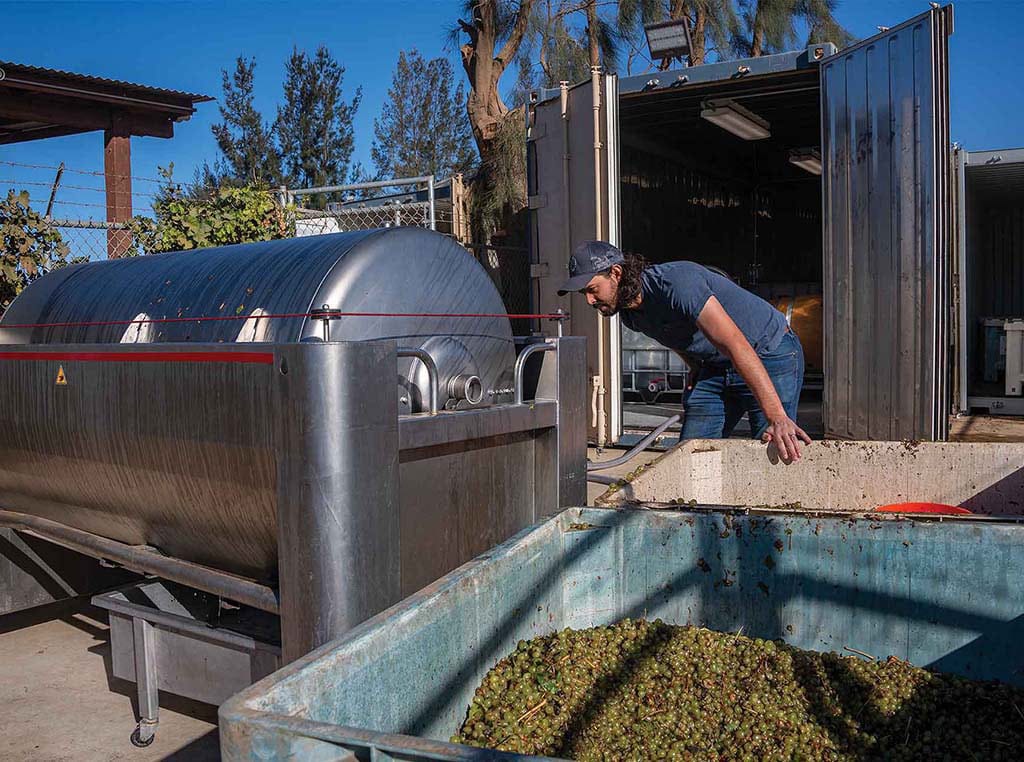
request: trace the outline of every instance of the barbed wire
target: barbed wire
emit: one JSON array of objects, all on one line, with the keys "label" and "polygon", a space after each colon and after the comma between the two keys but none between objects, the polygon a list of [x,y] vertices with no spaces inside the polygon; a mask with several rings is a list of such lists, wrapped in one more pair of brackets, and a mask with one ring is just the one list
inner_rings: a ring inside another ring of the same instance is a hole
[{"label": "barbed wire", "polygon": [[[109,204],[103,203],[95,203],[58,199],[54,199],[52,203],[55,205],[60,205],[107,209]],[[30,197],[29,204],[37,204],[44,205],[50,203],[49,199],[44,200]]]},{"label": "barbed wire", "polygon": [[[76,174],[100,177],[112,177],[122,179],[130,179],[142,182],[161,184],[168,181],[164,179],[152,178],[138,176],[127,174],[109,174],[104,171],[96,171],[71,168],[65,166],[62,171]],[[62,167],[58,166],[33,164],[0,160],[0,165],[31,169],[59,171]]]},{"label": "barbed wire", "polygon": [[[53,188],[54,182],[34,181],[15,179],[0,179],[0,185],[23,186]],[[67,184],[62,182],[57,185],[58,190],[64,189],[107,193],[107,189],[88,186],[82,186]],[[114,189],[109,192],[119,195],[130,195],[134,197],[139,197],[155,199],[160,197],[160,194],[141,192],[143,191],[126,191]]]}]

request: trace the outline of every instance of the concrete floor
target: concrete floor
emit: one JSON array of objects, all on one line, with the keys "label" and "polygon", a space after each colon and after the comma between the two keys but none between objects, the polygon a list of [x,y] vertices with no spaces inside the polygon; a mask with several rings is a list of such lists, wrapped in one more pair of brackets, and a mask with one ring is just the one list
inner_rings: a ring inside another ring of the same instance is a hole
[{"label": "concrete floor", "polygon": [[161,694],[160,724],[153,745],[143,749],[132,746],[129,738],[136,725],[134,685],[111,676],[109,632],[105,612],[89,605],[86,599],[77,599],[0,617],[0,760],[129,760],[133,762],[156,760],[219,760],[219,745],[216,728],[216,707]]},{"label": "concrete floor", "polygon": [[975,442],[1019,442],[1024,441],[1024,418],[1016,417],[1002,417],[983,415],[965,416],[951,420],[950,425],[950,441]]}]

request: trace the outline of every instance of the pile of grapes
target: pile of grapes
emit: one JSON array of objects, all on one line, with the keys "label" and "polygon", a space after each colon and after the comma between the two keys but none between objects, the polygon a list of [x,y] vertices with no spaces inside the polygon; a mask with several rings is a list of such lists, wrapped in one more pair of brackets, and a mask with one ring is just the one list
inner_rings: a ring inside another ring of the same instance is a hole
[{"label": "pile of grapes", "polygon": [[589,760],[699,760],[1024,759],[1024,689],[930,672],[898,659],[877,660],[800,650],[780,643],[699,628],[628,619],[614,625],[575,631],[571,629],[519,644],[516,651],[493,667],[477,690],[454,742],[505,751]]}]

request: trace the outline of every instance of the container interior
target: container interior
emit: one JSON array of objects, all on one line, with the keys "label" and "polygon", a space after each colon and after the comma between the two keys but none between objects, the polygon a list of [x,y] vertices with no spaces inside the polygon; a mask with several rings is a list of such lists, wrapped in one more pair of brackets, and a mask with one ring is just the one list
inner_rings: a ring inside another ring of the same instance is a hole
[{"label": "container interior", "polygon": [[[638,252],[654,263],[686,259],[722,269],[743,286],[774,302],[785,297],[808,297],[796,309],[810,308],[816,329],[795,325],[807,354],[808,413],[820,417],[821,361],[822,229],[821,177],[789,162],[792,149],[820,149],[820,88],[817,68],[746,78],[738,78],[646,93],[624,93],[620,98],[620,176],[622,245],[625,250]],[[644,428],[662,413],[678,412],[683,386],[679,367],[660,367],[672,357],[631,351],[631,336],[623,332],[623,429]],[[770,138],[747,141],[700,116],[705,101],[729,99],[769,123]],[[659,385],[667,370],[673,376]]]},{"label": "container interior", "polygon": [[999,328],[994,325],[994,343],[986,353],[986,321],[1010,318],[1024,318],[1024,162],[967,165],[964,181],[966,244],[966,326],[968,357],[968,395],[980,397],[1001,397],[1005,395],[1004,377],[994,364],[998,364]]},{"label": "container interior", "polygon": [[[779,512],[752,514],[716,510],[666,511],[570,509],[494,549],[329,645],[239,695],[222,708],[222,737],[243,738],[253,754],[272,751],[280,757],[304,736],[369,739],[368,731],[446,741],[461,723],[476,686],[493,664],[514,650],[516,642],[570,627],[585,628],[635,616],[783,640],[800,648],[847,653],[849,647],[883,659],[891,654],[919,665],[974,677],[1024,683],[1016,646],[1024,636],[1024,604],[1016,593],[1024,583],[1024,527],[1013,522],[981,519],[926,521],[818,516]],[[413,741],[390,738],[391,748],[421,749]],[[462,759],[434,746],[432,759]],[[234,728],[255,719],[260,728]]]}]

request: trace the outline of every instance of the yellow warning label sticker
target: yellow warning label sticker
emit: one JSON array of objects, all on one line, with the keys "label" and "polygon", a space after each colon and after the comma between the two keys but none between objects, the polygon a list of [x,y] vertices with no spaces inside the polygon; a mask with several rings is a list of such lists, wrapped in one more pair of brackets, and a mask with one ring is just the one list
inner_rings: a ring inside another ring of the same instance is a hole
[{"label": "yellow warning label sticker", "polygon": [[55,385],[67,385],[67,380],[65,372],[62,366],[59,366],[56,378]]}]

